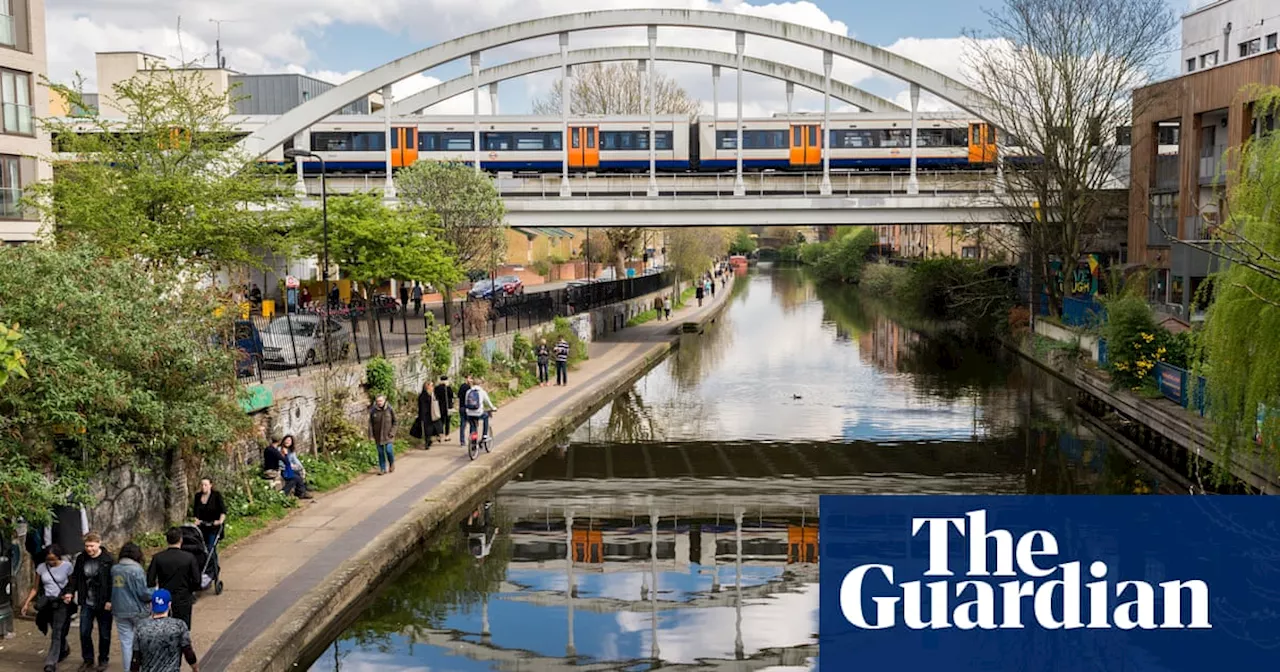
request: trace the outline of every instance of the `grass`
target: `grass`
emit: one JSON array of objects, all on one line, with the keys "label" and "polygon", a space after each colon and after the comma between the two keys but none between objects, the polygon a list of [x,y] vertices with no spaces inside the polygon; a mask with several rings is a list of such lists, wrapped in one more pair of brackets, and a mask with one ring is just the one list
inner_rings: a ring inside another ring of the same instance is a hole
[{"label": "grass", "polygon": [[696,295],[696,287],[691,287],[684,290],[677,299],[674,308],[677,309],[681,308],[691,299]]},{"label": "grass", "polygon": [[638,326],[653,320],[657,318],[658,314],[655,309],[650,309],[636,315],[627,321],[626,326],[631,327]]}]

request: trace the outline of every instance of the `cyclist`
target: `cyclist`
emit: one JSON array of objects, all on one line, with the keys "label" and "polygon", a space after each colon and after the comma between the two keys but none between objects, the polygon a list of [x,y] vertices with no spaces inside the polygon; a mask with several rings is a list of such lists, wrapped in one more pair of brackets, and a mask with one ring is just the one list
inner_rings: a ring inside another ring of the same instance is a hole
[{"label": "cyclist", "polygon": [[[467,391],[463,399],[463,407],[467,420],[470,433],[476,431],[477,424],[483,419],[483,438],[487,440],[490,436],[490,411],[497,410],[487,393],[478,383],[474,383]],[[489,410],[485,411],[487,406]]]}]

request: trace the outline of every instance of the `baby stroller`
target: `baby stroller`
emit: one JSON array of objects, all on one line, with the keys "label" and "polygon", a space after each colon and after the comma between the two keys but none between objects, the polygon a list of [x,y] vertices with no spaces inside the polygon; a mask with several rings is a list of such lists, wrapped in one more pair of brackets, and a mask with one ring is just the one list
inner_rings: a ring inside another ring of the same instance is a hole
[{"label": "baby stroller", "polygon": [[187,525],[181,528],[182,536],[181,549],[193,554],[202,569],[199,590],[204,591],[213,585],[215,595],[220,595],[223,590],[223,583],[220,579],[220,567],[217,555],[217,546],[221,536],[221,529],[212,549],[206,549],[203,533],[197,526]]}]

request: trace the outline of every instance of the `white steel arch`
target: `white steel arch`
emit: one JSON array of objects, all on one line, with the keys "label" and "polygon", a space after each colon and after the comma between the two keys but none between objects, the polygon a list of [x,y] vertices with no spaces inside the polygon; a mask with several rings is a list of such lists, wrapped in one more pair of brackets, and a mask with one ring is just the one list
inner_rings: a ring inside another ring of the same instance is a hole
[{"label": "white steel arch", "polygon": [[[467,74],[426,89],[393,104],[392,113],[396,116],[410,115],[443,101],[468,92],[478,84]],[[555,53],[506,63],[481,70],[478,85],[484,86],[562,67],[561,54]],[[743,66],[746,71],[798,84],[821,94],[824,84],[822,74],[761,58],[744,57]],[[694,48],[658,46],[655,58],[660,61],[694,63],[731,68],[736,68],[736,55],[726,52]],[[640,46],[615,46],[568,51],[568,65],[618,61],[638,61],[649,57],[648,47]],[[889,100],[844,83],[832,80],[831,96],[869,112],[900,113],[907,110]]]},{"label": "white steel arch", "polygon": [[840,35],[791,23],[750,15],[700,10],[654,9],[627,9],[575,13],[520,22],[478,32],[437,44],[365,72],[289,111],[241,141],[236,148],[254,157],[260,156],[354,100],[411,76],[448,62],[521,41],[576,31],[626,27],[653,26],[695,28],[736,32],[740,39],[747,34],[776,39],[811,47],[858,62],[918,86],[981,118],[986,118],[989,101],[985,96],[960,82],[915,62],[883,49]]}]

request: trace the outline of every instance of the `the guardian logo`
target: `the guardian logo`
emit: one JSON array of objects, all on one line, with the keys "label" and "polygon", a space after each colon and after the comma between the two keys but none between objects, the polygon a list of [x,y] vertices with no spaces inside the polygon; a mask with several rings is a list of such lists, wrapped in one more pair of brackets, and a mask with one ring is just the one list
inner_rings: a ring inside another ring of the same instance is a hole
[{"label": "the guardian logo", "polygon": [[[896,584],[894,566],[868,563],[847,572],[840,586],[840,607],[846,620],[859,629],[877,630],[897,627],[900,622],[910,629],[1021,629],[1029,626],[1047,629],[1210,629],[1208,584],[1201,580],[1163,581],[1156,586],[1144,581],[1111,581],[1106,562],[1059,561],[1057,539],[1047,530],[1033,530],[1015,539],[1010,530],[996,529],[988,531],[986,510],[975,510],[956,518],[913,518],[911,535],[928,534],[929,566],[924,577],[955,577],[947,559],[952,528],[968,543],[968,567],[963,580],[908,581]],[[1157,589],[1163,602],[1162,617],[1157,620]],[[874,615],[864,610],[864,597],[874,604]],[[1093,580],[1085,582],[1085,571]]]}]

